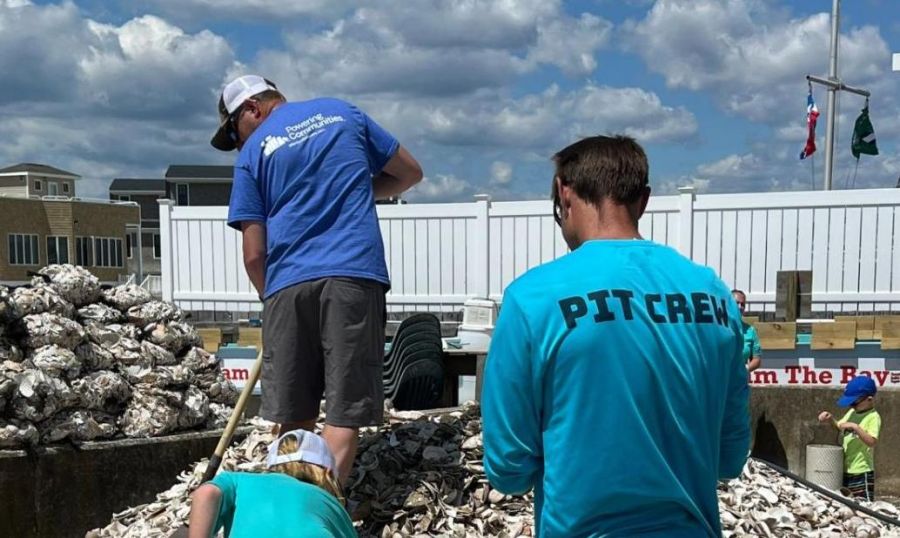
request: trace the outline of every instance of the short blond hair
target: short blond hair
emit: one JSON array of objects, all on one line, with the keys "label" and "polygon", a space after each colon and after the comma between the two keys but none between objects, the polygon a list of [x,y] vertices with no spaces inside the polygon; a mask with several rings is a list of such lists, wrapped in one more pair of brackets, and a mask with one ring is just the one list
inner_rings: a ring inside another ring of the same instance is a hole
[{"label": "short blond hair", "polygon": [[[271,471],[288,475],[305,482],[321,487],[333,495],[344,505],[345,501],[342,489],[332,472],[321,466],[305,462],[294,461],[275,465],[270,467]],[[294,454],[298,449],[298,444],[295,437],[286,437],[280,442],[278,451],[279,455]]]}]

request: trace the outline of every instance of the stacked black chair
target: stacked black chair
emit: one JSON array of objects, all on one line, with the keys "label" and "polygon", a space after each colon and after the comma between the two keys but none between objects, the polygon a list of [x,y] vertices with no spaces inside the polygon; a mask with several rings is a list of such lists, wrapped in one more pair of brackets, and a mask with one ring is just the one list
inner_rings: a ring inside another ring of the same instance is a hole
[{"label": "stacked black chair", "polygon": [[385,357],[383,373],[385,396],[393,401],[394,407],[400,410],[413,410],[434,408],[439,406],[443,394],[444,376],[444,369],[440,322],[433,314],[416,314],[403,320],[398,328],[390,350]]}]

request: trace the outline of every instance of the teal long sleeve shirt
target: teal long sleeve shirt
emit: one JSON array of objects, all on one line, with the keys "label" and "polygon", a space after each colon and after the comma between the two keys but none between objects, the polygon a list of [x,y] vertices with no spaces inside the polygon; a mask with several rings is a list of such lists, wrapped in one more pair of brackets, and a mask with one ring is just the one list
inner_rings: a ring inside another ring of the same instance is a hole
[{"label": "teal long sleeve shirt", "polygon": [[707,268],[696,265],[672,249],[646,241],[591,241],[569,254],[526,273],[507,288],[487,359],[482,399],[485,472],[495,488],[514,495],[535,489],[535,522],[540,537],[611,536],[720,536],[716,490],[717,480],[739,476],[749,448],[748,384],[742,353],[741,316],[728,288]]}]

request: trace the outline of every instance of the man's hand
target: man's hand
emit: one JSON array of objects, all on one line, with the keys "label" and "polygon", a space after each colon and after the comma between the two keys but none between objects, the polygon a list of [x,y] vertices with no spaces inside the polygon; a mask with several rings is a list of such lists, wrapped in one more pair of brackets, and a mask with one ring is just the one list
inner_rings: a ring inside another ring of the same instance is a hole
[{"label": "man's hand", "polygon": [[423,176],[423,172],[419,164],[415,159],[404,147],[400,146],[395,154],[387,163],[381,173],[373,178],[373,184],[374,196],[376,200],[386,199],[401,194],[419,182]]},{"label": "man's hand", "polygon": [[265,290],[266,248],[266,228],[263,222],[246,221],[241,223],[242,227],[242,244],[243,258],[245,269],[251,282],[261,298]]},{"label": "man's hand", "polygon": [[822,411],[818,416],[818,420],[821,422],[825,423],[830,422],[833,418],[832,414],[826,411]]}]

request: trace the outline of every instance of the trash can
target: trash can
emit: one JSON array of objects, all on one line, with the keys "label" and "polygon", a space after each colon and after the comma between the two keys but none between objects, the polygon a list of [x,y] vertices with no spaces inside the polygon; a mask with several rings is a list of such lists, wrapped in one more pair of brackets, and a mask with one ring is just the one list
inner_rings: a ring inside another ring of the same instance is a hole
[{"label": "trash can", "polygon": [[839,491],[843,482],[843,447],[832,445],[812,444],[806,446],[806,479],[814,483],[834,491]]}]

